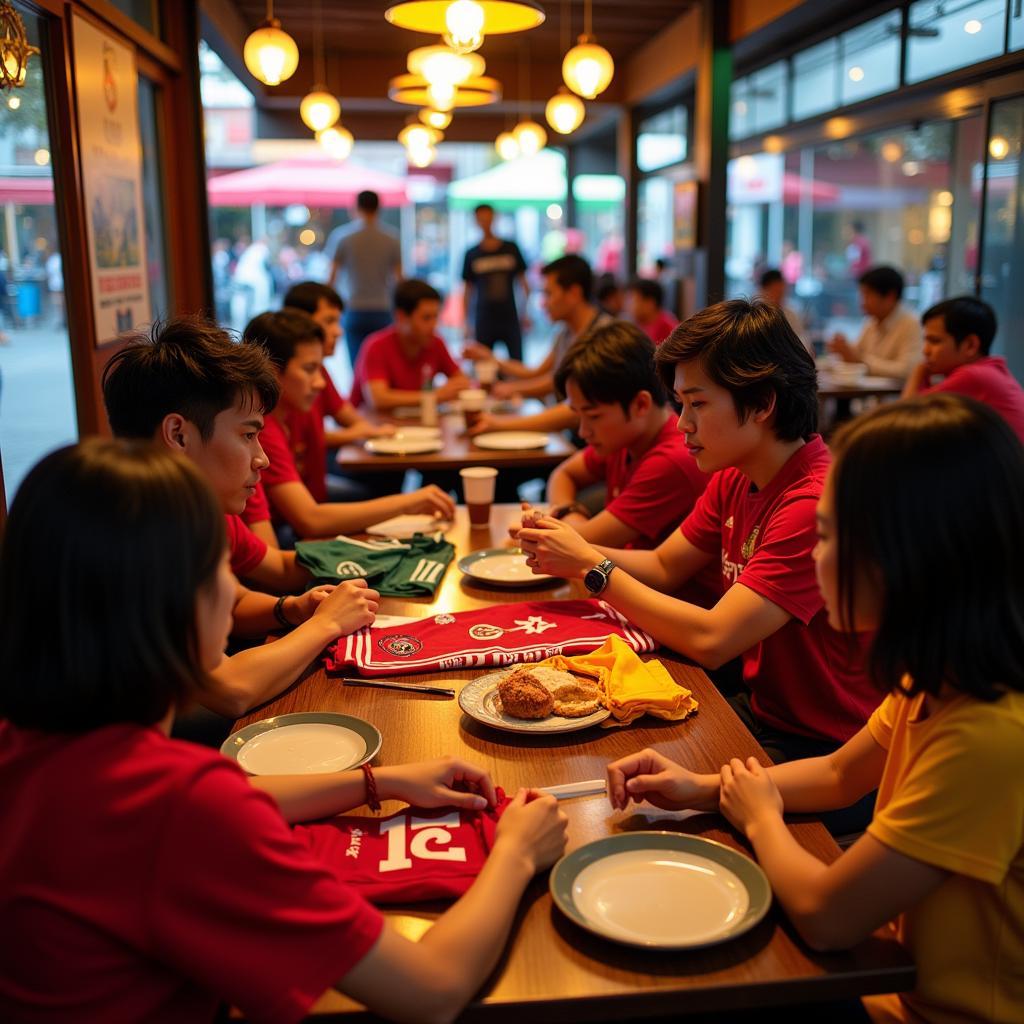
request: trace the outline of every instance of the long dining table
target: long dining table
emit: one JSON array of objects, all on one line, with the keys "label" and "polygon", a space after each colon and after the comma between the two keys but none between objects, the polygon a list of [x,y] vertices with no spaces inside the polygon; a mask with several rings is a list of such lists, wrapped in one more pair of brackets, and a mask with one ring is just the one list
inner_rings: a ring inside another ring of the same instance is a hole
[{"label": "long dining table", "polygon": [[[545,875],[535,879],[526,892],[503,957],[460,1020],[521,1021],[601,1020],[697,1014],[846,999],[865,994],[905,990],[913,986],[914,966],[887,926],[847,952],[818,954],[803,943],[776,904],[761,923],[739,938],[708,948],[663,952],[627,947],[588,933],[564,917],[552,902]],[[700,772],[715,771],[732,756],[768,758],[702,670],[669,651],[652,654],[699,700],[699,710],[680,723],[644,717],[626,728],[595,729],[558,735],[523,735],[496,731],[462,714],[456,699],[404,691],[345,686],[315,663],[283,695],[238,721],[236,729],[270,716],[303,711],[337,711],[373,722],[384,737],[378,764],[406,763],[450,754],[481,764],[506,791],[603,778],[607,762],[648,745]],[[719,815],[661,811],[647,804],[633,805],[625,812],[612,811],[604,795],[562,800],[569,822],[569,850],[608,834],[641,830],[665,830],[703,836],[751,854],[747,841]],[[472,582],[453,562],[433,599],[382,599],[381,614],[419,617],[517,601],[548,600],[583,596],[579,584],[553,579],[526,589],[501,589]],[[516,505],[493,506],[490,527],[471,528],[463,505],[448,536],[459,556],[504,544]],[[799,844],[828,863],[841,854],[830,835],[815,818],[793,818],[788,824]],[[405,935],[418,939],[445,907],[441,903],[388,908],[385,913]],[[355,1021],[377,1019],[347,996],[331,989],[312,1010],[315,1018]],[[480,673],[469,669],[394,677],[410,681],[457,680],[457,687]],[[399,803],[385,803],[383,813],[399,810]]]}]

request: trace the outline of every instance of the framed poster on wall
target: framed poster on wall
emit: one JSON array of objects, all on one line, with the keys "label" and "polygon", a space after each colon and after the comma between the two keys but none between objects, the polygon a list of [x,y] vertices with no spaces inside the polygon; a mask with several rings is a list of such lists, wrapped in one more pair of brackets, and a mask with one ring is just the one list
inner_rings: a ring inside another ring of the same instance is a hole
[{"label": "framed poster on wall", "polygon": [[694,180],[676,181],[673,186],[673,229],[674,247],[676,251],[694,249],[697,244],[698,190],[698,182]]},{"label": "framed poster on wall", "polygon": [[151,318],[147,270],[142,191],[142,154],[137,105],[138,85],[135,51],[77,14],[74,18],[74,58],[76,101],[81,145],[81,161],[97,344],[102,344]]}]

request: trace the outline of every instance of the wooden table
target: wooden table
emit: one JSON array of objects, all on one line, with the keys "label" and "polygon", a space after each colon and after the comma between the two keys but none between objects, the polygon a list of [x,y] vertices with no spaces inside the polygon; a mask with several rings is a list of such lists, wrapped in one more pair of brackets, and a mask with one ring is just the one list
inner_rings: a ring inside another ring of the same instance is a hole
[{"label": "wooden table", "polygon": [[[425,454],[388,456],[372,454],[361,444],[346,445],[339,449],[336,462],[342,471],[349,475],[398,471],[416,469],[426,472],[433,470],[456,470],[468,466],[492,466],[501,469],[553,468],[577,450],[561,433],[550,433],[548,443],[544,448],[501,451],[479,448],[465,433],[464,421],[461,413],[440,416],[438,423],[443,444],[441,451]],[[402,423],[411,421],[389,420],[401,429]]]},{"label": "wooden table", "polygon": [[[495,1021],[598,1020],[706,1012],[847,998],[874,992],[903,990],[913,986],[914,972],[909,959],[886,928],[845,954],[816,954],[804,946],[777,907],[757,928],[739,939],[702,951],[648,953],[602,940],[569,923],[553,905],[543,876],[528,888],[502,962],[461,1019]],[[506,790],[601,778],[607,762],[649,744],[699,771],[716,771],[729,756],[766,756],[701,670],[666,652],[657,655],[676,679],[691,689],[701,704],[697,714],[676,724],[645,718],[627,728],[536,737],[496,732],[462,715],[455,699],[340,685],[315,666],[277,700],[240,721],[236,727],[276,714],[307,710],[338,710],[371,720],[383,733],[380,763],[403,763],[450,753],[480,763]],[[612,832],[654,829],[698,834],[750,852],[746,842],[717,815],[663,812],[647,806],[613,813],[603,796],[562,801],[570,820],[569,849]],[[578,594],[578,585],[561,581],[528,590],[487,590],[467,582],[453,564],[434,599],[384,600],[381,612],[406,615],[463,610],[508,601],[559,598]],[[515,506],[495,506],[490,529],[470,529],[462,506],[450,537],[459,555],[499,544],[516,513]],[[810,818],[790,826],[799,843],[822,859],[831,862],[840,852],[824,828]],[[386,913],[411,938],[419,937],[444,907],[421,905]],[[313,1012],[351,1021],[373,1019],[359,1005],[332,989],[319,1000]],[[420,674],[409,679],[471,678],[476,672]]]},{"label": "wooden table", "polygon": [[871,397],[899,396],[903,389],[903,381],[893,378],[870,376],[856,382],[844,381],[828,374],[824,371],[819,371],[818,380],[818,394],[821,399],[829,398],[844,399]]}]

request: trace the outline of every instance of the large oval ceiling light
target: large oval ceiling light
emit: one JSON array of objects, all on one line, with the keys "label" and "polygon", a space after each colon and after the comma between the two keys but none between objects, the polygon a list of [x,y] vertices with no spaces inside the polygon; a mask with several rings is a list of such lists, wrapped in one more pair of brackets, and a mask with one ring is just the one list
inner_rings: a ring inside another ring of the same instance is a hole
[{"label": "large oval ceiling light", "polygon": [[557,133],[567,135],[576,130],[583,121],[585,116],[585,107],[579,97],[570,92],[563,86],[556,95],[549,100],[545,108],[545,116],[548,123]]},{"label": "large oval ceiling light", "polygon": [[244,44],[243,57],[246,67],[254,77],[266,85],[275,86],[291,77],[298,65],[299,55],[297,46],[293,38],[281,29],[281,24],[273,15],[273,0],[268,0],[266,20],[248,36]]},{"label": "large oval ceiling light", "polygon": [[398,27],[443,36],[446,43],[456,52],[467,53],[478,49],[486,36],[531,30],[544,22],[545,13],[541,5],[533,0],[405,0],[389,7],[385,13],[386,20]]},{"label": "large oval ceiling light", "polygon": [[461,54],[444,45],[422,46],[409,52],[407,60],[408,73],[420,75],[430,83],[448,83],[458,86],[470,78],[483,75],[487,67],[483,57],[476,53]]},{"label": "large oval ceiling light", "polygon": [[502,95],[501,84],[496,79],[486,76],[470,78],[459,87],[453,87],[454,95],[445,107],[439,107],[433,101],[438,91],[436,87],[430,86],[422,76],[409,74],[395,76],[389,82],[388,97],[395,102],[422,107],[428,107],[445,112],[453,108],[481,106],[501,101]]}]

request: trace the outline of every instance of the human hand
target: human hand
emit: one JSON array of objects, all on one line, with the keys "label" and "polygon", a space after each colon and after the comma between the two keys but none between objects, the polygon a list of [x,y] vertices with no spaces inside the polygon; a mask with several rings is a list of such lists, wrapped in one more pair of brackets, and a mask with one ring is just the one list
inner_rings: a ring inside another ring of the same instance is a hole
[{"label": "human hand", "polygon": [[508,848],[525,859],[533,873],[549,867],[561,856],[565,849],[568,818],[560,809],[555,797],[533,789],[520,789],[504,811],[496,829],[495,847]]},{"label": "human hand", "polygon": [[403,496],[407,499],[403,512],[411,514],[419,513],[436,514],[445,519],[451,520],[455,513],[455,504],[450,495],[435,485],[431,484]]},{"label": "human hand", "polygon": [[352,438],[357,441],[372,438],[391,435],[395,432],[395,428],[389,424],[375,424],[365,420],[361,419],[348,428]]},{"label": "human hand", "polygon": [[562,521],[543,515],[531,527],[521,526],[518,536],[519,546],[528,554],[527,563],[536,574],[544,574],[566,578],[582,578],[589,570],[603,561],[603,556],[570,526]]},{"label": "human hand", "polygon": [[470,763],[448,755],[434,760],[379,769],[376,773],[382,788],[381,797],[399,799],[413,806],[424,808],[452,806],[474,810],[479,810],[496,805],[495,787],[487,772]]},{"label": "human hand", "polygon": [[720,810],[733,826],[751,838],[751,831],[764,822],[781,818],[784,807],[782,796],[767,772],[754,757],[749,757],[745,764],[737,757],[721,767]]},{"label": "human hand", "polygon": [[493,358],[491,350],[477,341],[467,340],[462,349],[461,358],[469,359],[475,362],[480,361],[487,361]]},{"label": "human hand", "polygon": [[706,794],[698,776],[650,747],[607,764],[607,795],[613,809],[625,811],[630,799],[637,802],[644,801],[664,810],[679,810],[695,807]]},{"label": "human hand", "polygon": [[504,417],[497,416],[492,413],[482,412],[471,427],[467,429],[466,434],[471,437],[484,433],[502,429],[502,422]]},{"label": "human hand", "polygon": [[491,396],[500,400],[508,400],[513,398],[518,394],[515,382],[499,380],[494,383],[491,389]]},{"label": "human hand", "polygon": [[318,620],[330,624],[334,637],[348,635],[374,622],[380,599],[379,593],[369,587],[364,579],[346,580],[333,588],[322,587],[312,590],[303,597],[313,596],[317,603],[312,615]]},{"label": "human hand", "polygon": [[522,502],[521,507],[522,514],[520,523],[513,523],[508,530],[509,536],[512,540],[518,542],[519,534],[522,527],[532,528],[540,518],[544,515],[543,511],[534,507],[528,502]]},{"label": "human hand", "polygon": [[286,597],[282,605],[282,612],[288,621],[297,625],[306,621],[316,612],[318,607],[335,588],[333,584],[326,584],[311,589],[302,594]]},{"label": "human hand", "polygon": [[441,386],[436,389],[437,400],[439,403],[443,402],[447,402],[457,398],[460,391],[469,387],[469,383],[463,376],[462,378],[448,379]]}]

